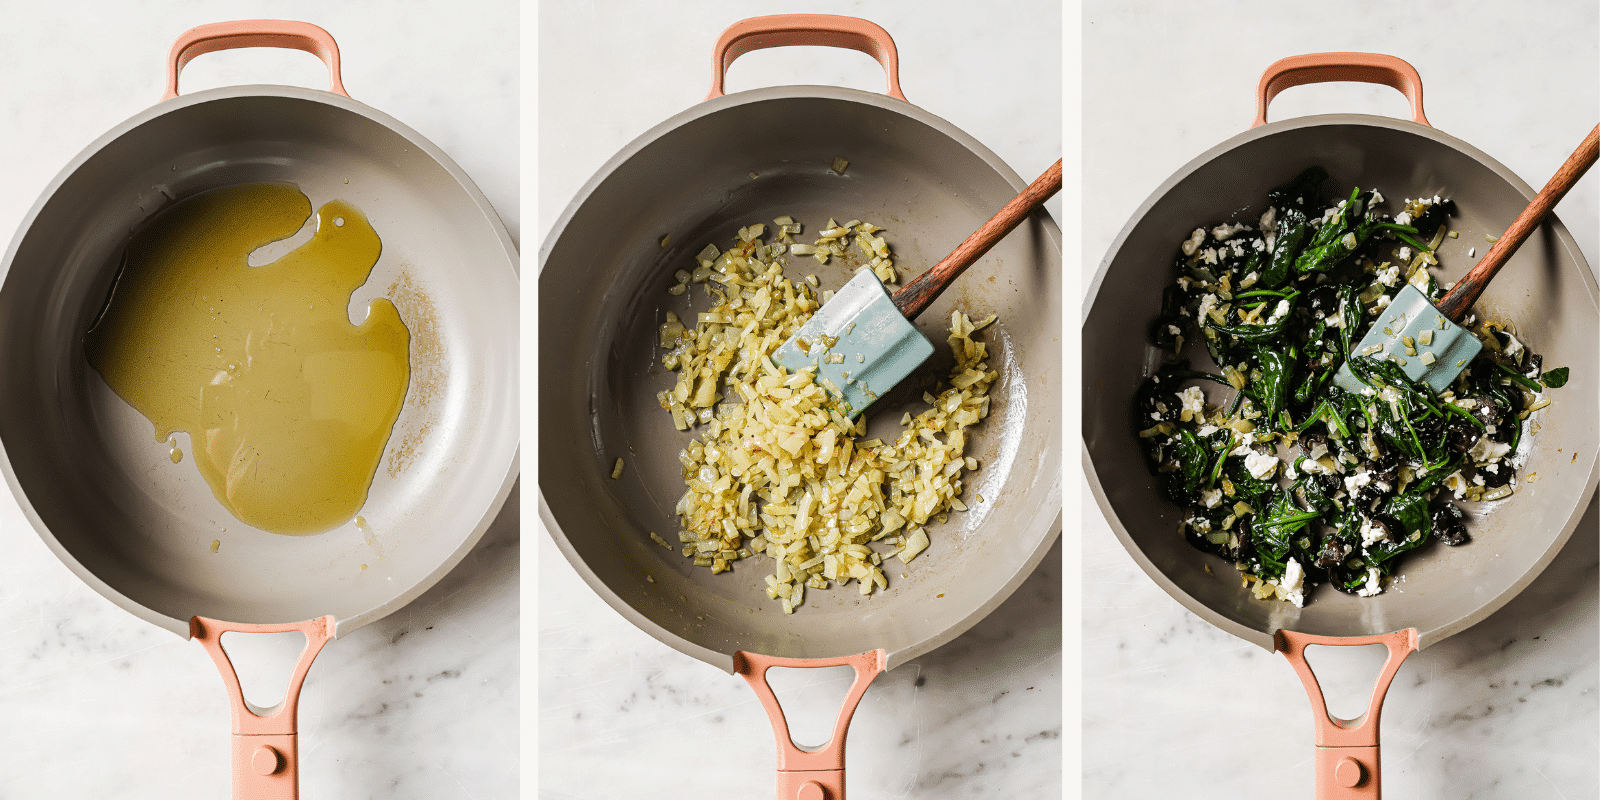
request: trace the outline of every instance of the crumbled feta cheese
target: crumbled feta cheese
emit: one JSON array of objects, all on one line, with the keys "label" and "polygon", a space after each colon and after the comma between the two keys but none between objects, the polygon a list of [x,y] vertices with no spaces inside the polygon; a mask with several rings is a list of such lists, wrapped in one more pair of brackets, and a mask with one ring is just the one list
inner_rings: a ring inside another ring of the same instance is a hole
[{"label": "crumbled feta cheese", "polygon": [[1452,491],[1456,499],[1462,499],[1466,490],[1469,486],[1466,480],[1462,475],[1458,469],[1457,471],[1446,477],[1443,484],[1448,490]]},{"label": "crumbled feta cheese", "polygon": [[1252,433],[1239,433],[1241,443],[1233,450],[1229,454],[1235,456],[1247,456],[1253,452],[1252,447],[1255,441],[1255,435]]},{"label": "crumbled feta cheese", "polygon": [[1187,256],[1193,256],[1205,238],[1205,232],[1203,228],[1197,228],[1192,233],[1189,239],[1184,242],[1182,246],[1183,253]]},{"label": "crumbled feta cheese", "polygon": [[1278,467],[1279,461],[1275,455],[1252,451],[1244,457],[1247,471],[1254,477],[1263,480],[1267,479],[1273,475]]},{"label": "crumbled feta cheese", "polygon": [[1469,251],[1467,255],[1470,258],[1475,256],[1475,246],[1469,247]]},{"label": "crumbled feta cheese", "polygon": [[1385,286],[1393,287],[1400,281],[1400,273],[1398,265],[1387,268],[1378,272],[1376,278],[1378,282]]},{"label": "crumbled feta cheese", "polygon": [[1216,265],[1218,262],[1218,251],[1214,248],[1206,248],[1201,254],[1202,260],[1209,265]]},{"label": "crumbled feta cheese", "polygon": [[1262,214],[1258,221],[1260,230],[1267,232],[1275,230],[1276,212],[1275,207],[1269,206]]},{"label": "crumbled feta cheese", "polygon": [[1382,591],[1381,584],[1381,576],[1376,568],[1369,567],[1367,571],[1367,578],[1362,587],[1357,591],[1357,595],[1363,597],[1369,597],[1378,594]]},{"label": "crumbled feta cheese", "polygon": [[1344,483],[1347,491],[1353,495],[1362,487],[1372,483],[1372,474],[1369,470],[1357,473],[1354,475],[1344,478]]},{"label": "crumbled feta cheese", "polygon": [[1402,246],[1398,253],[1398,257],[1402,260],[1410,260],[1412,253],[1410,246]]},{"label": "crumbled feta cheese", "polygon": [[1516,337],[1508,332],[1504,332],[1508,338],[1508,342],[1503,352],[1506,356],[1514,358],[1525,349]]},{"label": "crumbled feta cheese", "polygon": [[1203,490],[1201,497],[1203,505],[1207,508],[1215,508],[1221,503],[1222,497],[1222,493],[1221,489],[1211,489],[1207,490]]},{"label": "crumbled feta cheese", "polygon": [[1382,294],[1376,299],[1374,310],[1381,310],[1389,306],[1393,299],[1387,294]]},{"label": "crumbled feta cheese", "polygon": [[1168,332],[1175,336],[1181,335],[1181,329],[1174,325],[1168,325]]},{"label": "crumbled feta cheese", "polygon": [[1362,525],[1360,532],[1364,546],[1369,547],[1388,540],[1387,534],[1382,527],[1375,524],[1370,517],[1362,514]]},{"label": "crumbled feta cheese", "polygon": [[1203,415],[1205,398],[1201,388],[1191,385],[1178,394],[1183,404],[1183,409],[1180,415],[1181,421],[1187,421],[1195,415]]},{"label": "crumbled feta cheese", "polygon": [[1385,199],[1381,193],[1376,189],[1372,189],[1371,205],[1375,206],[1384,203]]},{"label": "crumbled feta cheese", "polygon": [[1334,474],[1334,470],[1327,465],[1323,464],[1319,461],[1308,457],[1299,462],[1299,470],[1307,474]]},{"label": "crumbled feta cheese", "polygon": [[1299,607],[1304,607],[1304,570],[1295,558],[1291,557],[1287,560],[1284,576],[1275,584],[1289,600]]},{"label": "crumbled feta cheese", "polygon": [[1202,296],[1197,317],[1203,325],[1210,311],[1216,306],[1218,298],[1214,293],[1208,293]]},{"label": "crumbled feta cheese", "polygon": [[1211,522],[1204,517],[1192,516],[1187,519],[1188,525],[1194,530],[1201,533],[1209,532],[1212,528]]},{"label": "crumbled feta cheese", "polygon": [[1207,424],[1202,426],[1197,430],[1196,435],[1203,438],[1221,429],[1216,426]]},{"label": "crumbled feta cheese", "polygon": [[1484,435],[1472,448],[1469,453],[1476,463],[1483,463],[1496,461],[1502,458],[1509,452],[1510,448],[1508,444],[1497,442]]},{"label": "crumbled feta cheese", "polygon": [[1250,230],[1248,226],[1241,223],[1232,225],[1223,224],[1213,228],[1211,232],[1214,237],[1219,240],[1226,240],[1235,234],[1243,231]]},{"label": "crumbled feta cheese", "polygon": [[1278,303],[1275,309],[1264,325],[1273,325],[1285,318],[1288,314],[1290,310],[1290,305],[1288,299],[1281,299]]},{"label": "crumbled feta cheese", "polygon": [[1410,225],[1412,218],[1408,212],[1402,211],[1394,217],[1395,223],[1401,225]]}]

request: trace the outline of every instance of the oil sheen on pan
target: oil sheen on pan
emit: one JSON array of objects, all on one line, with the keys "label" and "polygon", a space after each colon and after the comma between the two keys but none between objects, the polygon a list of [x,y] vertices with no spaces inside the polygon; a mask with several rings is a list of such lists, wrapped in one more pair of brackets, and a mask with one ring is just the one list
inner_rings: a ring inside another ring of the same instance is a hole
[{"label": "oil sheen on pan", "polygon": [[247,260],[256,248],[293,236],[311,216],[311,202],[295,185],[251,184],[216,189],[182,200],[153,219],[131,239],[108,305],[85,339],[87,360],[116,394],[153,422],[157,441],[167,441],[177,430],[189,433],[195,451],[193,460],[219,502],[242,522],[276,534],[316,534],[347,522],[361,509],[404,399],[409,379],[409,330],[388,298],[372,300],[360,325],[350,323],[347,307],[352,293],[366,282],[381,252],[381,240],[363,215],[347,202],[334,200],[317,209],[315,231],[307,242],[269,264],[252,267]]}]

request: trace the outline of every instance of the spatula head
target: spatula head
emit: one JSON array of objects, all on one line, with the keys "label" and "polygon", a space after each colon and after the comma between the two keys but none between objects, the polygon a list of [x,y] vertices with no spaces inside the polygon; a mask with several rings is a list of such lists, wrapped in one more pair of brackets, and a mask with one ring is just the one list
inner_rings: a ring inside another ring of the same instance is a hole
[{"label": "spatula head", "polygon": [[[1437,393],[1450,386],[1481,349],[1481,343],[1473,333],[1449,320],[1431,304],[1422,292],[1408,283],[1389,305],[1381,311],[1367,333],[1353,350],[1353,354],[1396,361],[1408,378],[1428,385]],[[1347,391],[1359,392],[1366,387],[1345,365],[1335,375],[1334,383]]]},{"label": "spatula head", "polygon": [[898,310],[879,279],[864,267],[809,319],[796,335],[773,352],[773,361],[792,372],[816,366],[818,383],[828,380],[839,390],[852,418],[860,415],[877,397],[889,391],[932,355],[935,347]]}]

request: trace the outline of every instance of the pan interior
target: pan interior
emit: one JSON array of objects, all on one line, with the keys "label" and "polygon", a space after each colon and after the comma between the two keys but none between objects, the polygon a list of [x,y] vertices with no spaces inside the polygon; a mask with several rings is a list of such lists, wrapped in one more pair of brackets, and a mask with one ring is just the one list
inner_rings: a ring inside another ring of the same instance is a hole
[{"label": "pan interior", "polygon": [[[195,94],[148,110],[92,145],[62,176],[36,209],[9,259],[0,304],[0,429],[15,489],[48,542],[87,582],[145,618],[186,634],[188,617],[198,614],[237,622],[290,622],[332,613],[346,630],[419,593],[463,554],[503,497],[516,452],[516,278],[505,233],[479,196],[419,138],[409,138],[368,108],[325,93],[279,87],[239,87]],[[113,394],[83,358],[83,334],[107,297],[124,245],[141,223],[177,200],[220,186],[256,182],[296,183],[316,206],[341,198],[363,210],[382,239],[382,253],[370,279],[350,298],[351,309],[364,309],[373,297],[391,297],[411,330],[412,379],[362,513],[368,531],[352,523],[314,536],[282,536],[253,529],[233,518],[218,504],[188,458],[172,465],[150,422]]]},{"label": "pan interior", "polygon": [[[949,316],[958,307],[976,318],[996,312],[1000,321],[982,333],[1001,378],[992,390],[992,412],[969,439],[969,451],[983,466],[967,478],[964,499],[972,508],[928,529],[933,545],[907,569],[894,559],[884,561],[890,589],[868,598],[854,584],[807,592],[804,605],[788,616],[763,593],[772,562],[763,556],[737,562],[732,572],[716,575],[651,542],[648,531],[676,543],[675,505],[685,489],[676,456],[692,437],[677,431],[655,397],[676,379],[661,366],[656,329],[670,309],[691,324],[711,304],[698,284],[680,298],[665,292],[708,242],[725,249],[739,227],[788,215],[807,227],[796,241],[809,242],[828,220],[864,219],[884,227],[904,281],[933,265],[1024,185],[989,156],[913,115],[899,101],[864,102],[836,97],[773,97],[765,90],[719,101],[714,111],[659,128],[655,139],[591,183],[555,239],[540,275],[540,484],[564,548],[586,579],[625,616],[690,653],[724,666],[735,649],[795,657],[839,656],[884,647],[893,657],[909,658],[966,628],[960,622],[997,604],[1047,548],[1059,510],[1058,330],[1059,233],[1043,215],[1026,223],[1000,244],[916,323],[936,345],[936,358],[869,410],[869,436],[895,437],[903,412],[923,410],[922,395],[952,362],[944,342]],[[791,255],[785,269],[791,281],[815,273],[824,288],[840,288],[860,262],[836,259],[826,266]],[[620,481],[608,477],[617,457],[626,461]],[[850,161],[843,176],[829,169],[836,156]],[[848,94],[818,87],[789,87],[796,91]]]},{"label": "pan interior", "polygon": [[[1360,599],[1323,585],[1307,595],[1307,607],[1250,598],[1232,564],[1194,549],[1176,532],[1180,511],[1161,494],[1136,442],[1133,396],[1151,360],[1146,329],[1159,313],[1160,289],[1177,277],[1171,264],[1182,240],[1196,227],[1232,220],[1254,221],[1263,209],[1267,192],[1314,163],[1329,170],[1324,191],[1337,194],[1356,186],[1380,189],[1392,214],[1404,198],[1436,195],[1455,199],[1459,213],[1448,225],[1460,235],[1440,245],[1440,282],[1458,280],[1488,248],[1485,235],[1499,235],[1527,204],[1534,192],[1487,156],[1451,138],[1410,123],[1345,116],[1297,119],[1260,135],[1244,135],[1202,156],[1156,192],[1124,232],[1102,271],[1084,327],[1084,438],[1102,507],[1141,566],[1187,607],[1216,624],[1270,649],[1272,631],[1283,628],[1321,635],[1363,635],[1416,627],[1425,645],[1487,616],[1533,579],[1564,542],[1594,486],[1597,445],[1596,408],[1600,376],[1595,375],[1596,297],[1594,280],[1570,235],[1555,221],[1530,237],[1476,305],[1479,313],[1515,323],[1518,338],[1545,358],[1545,367],[1571,366],[1571,382],[1548,394],[1553,404],[1534,415],[1522,484],[1514,496],[1495,503],[1465,504],[1471,543],[1456,548],[1432,544],[1407,558],[1383,595]],[[1212,403],[1232,393],[1204,385]],[[1212,369],[1208,358],[1195,368]]]}]

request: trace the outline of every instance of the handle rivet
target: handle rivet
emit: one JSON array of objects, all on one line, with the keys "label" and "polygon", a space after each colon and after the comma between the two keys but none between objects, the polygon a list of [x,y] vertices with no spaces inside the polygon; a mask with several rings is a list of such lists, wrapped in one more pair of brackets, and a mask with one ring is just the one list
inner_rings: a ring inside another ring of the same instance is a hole
[{"label": "handle rivet", "polygon": [[1364,768],[1358,760],[1352,757],[1346,756],[1337,763],[1334,770],[1334,777],[1340,786],[1351,788],[1361,785],[1365,777]]},{"label": "handle rivet", "polygon": [[251,758],[251,765],[256,772],[261,775],[271,775],[276,773],[283,767],[283,759],[281,753],[270,745],[260,745],[254,751]]},{"label": "handle rivet", "polygon": [[828,796],[824,787],[820,784],[814,781],[809,781],[800,787],[796,795],[796,800],[828,800]]}]

